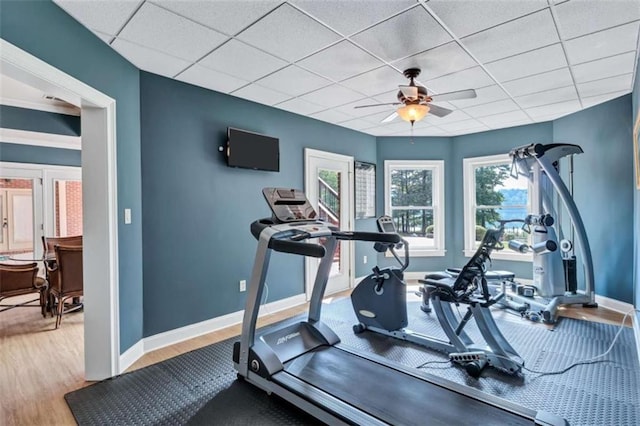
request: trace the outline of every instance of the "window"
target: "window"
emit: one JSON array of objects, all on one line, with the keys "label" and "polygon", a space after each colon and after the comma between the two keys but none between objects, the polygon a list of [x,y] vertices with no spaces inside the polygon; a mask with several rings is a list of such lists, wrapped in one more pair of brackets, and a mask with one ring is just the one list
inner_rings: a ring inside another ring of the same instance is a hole
[{"label": "window", "polygon": [[[464,191],[465,256],[473,256],[487,228],[497,227],[497,220],[516,219],[523,219],[531,210],[531,201],[533,197],[533,190],[528,179],[522,175],[515,178],[511,175],[511,160],[508,154],[483,157],[469,158],[463,159]],[[521,224],[507,224],[502,241],[516,240],[530,244],[530,234],[524,231]],[[504,251],[496,251],[492,252],[492,258],[509,260],[532,261],[532,256],[528,253],[524,254],[510,250],[505,246]]]},{"label": "window", "polygon": [[409,242],[411,256],[445,256],[444,235],[444,161],[385,161],[385,213],[393,218],[399,234]]}]

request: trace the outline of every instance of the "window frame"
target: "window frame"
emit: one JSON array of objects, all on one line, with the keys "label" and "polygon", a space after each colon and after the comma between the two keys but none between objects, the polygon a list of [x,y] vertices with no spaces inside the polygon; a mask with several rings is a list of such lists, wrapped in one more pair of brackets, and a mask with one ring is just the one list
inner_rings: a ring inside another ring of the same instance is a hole
[{"label": "window frame", "polygon": [[444,160],[384,160],[384,210],[386,215],[392,216],[391,195],[390,187],[391,179],[391,171],[398,169],[422,169],[431,170],[432,176],[433,206],[404,206],[399,209],[422,209],[427,208],[432,209],[433,213],[434,222],[440,225],[434,228],[434,240],[435,248],[431,249],[427,248],[415,248],[409,247],[411,257],[426,257],[445,256],[446,252],[445,243],[445,202],[444,171]]},{"label": "window frame", "polygon": [[[475,221],[477,205],[476,206],[475,177],[475,168],[482,167],[506,164],[510,165],[512,160],[508,154],[463,158],[463,164],[464,210],[464,256],[469,257],[473,256],[477,249],[475,245]],[[506,247],[501,251],[493,251],[491,257],[494,259],[514,261],[529,262],[533,262],[533,257],[532,253],[520,253],[510,250]],[[531,212],[536,195],[537,188],[533,187],[530,181],[528,183],[528,200],[527,211]]]}]

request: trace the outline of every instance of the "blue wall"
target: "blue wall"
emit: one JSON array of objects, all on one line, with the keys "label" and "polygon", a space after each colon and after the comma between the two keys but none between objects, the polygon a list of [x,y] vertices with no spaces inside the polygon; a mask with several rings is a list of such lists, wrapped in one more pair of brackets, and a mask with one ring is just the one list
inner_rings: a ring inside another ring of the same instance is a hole
[{"label": "blue wall", "polygon": [[81,150],[63,149],[20,144],[4,143],[0,143],[0,161],[9,162],[43,164],[69,166],[81,166]]},{"label": "blue wall", "polygon": [[632,232],[634,219],[633,212],[633,187],[629,183],[633,174],[633,161],[630,148],[631,132],[631,97],[627,95],[553,121],[554,138],[556,142],[565,142],[579,144],[585,152],[574,159],[574,200],[581,214],[587,233],[594,262],[595,290],[597,294],[630,303],[633,301],[633,277],[632,273],[634,237]]},{"label": "blue wall", "polygon": [[[142,72],[140,82],[141,94],[144,299],[144,336],[150,335],[243,309],[246,293],[238,292],[238,280],[250,278],[257,243],[249,231],[250,222],[271,215],[260,191],[266,186],[304,187],[304,147],[351,155],[361,161],[376,162],[375,138],[369,135],[151,74]],[[227,167],[218,147],[226,143],[226,130],[228,126],[240,128],[280,138],[280,172],[276,173]],[[303,258],[274,253],[267,278],[269,302],[304,292]],[[370,228],[374,221],[356,221],[356,229]],[[356,260],[368,253],[373,260],[374,250],[365,253],[359,245],[356,249]]]},{"label": "blue wall", "polygon": [[[4,128],[72,136],[80,136],[80,117],[21,108],[0,105],[0,127]],[[81,152],[76,150],[7,143],[0,141],[0,161],[26,163],[77,166],[81,166]]]},{"label": "blue wall", "polygon": [[[636,186],[634,192],[634,236],[635,241],[634,248],[634,304],[637,309],[640,309],[640,189]],[[635,81],[632,96],[632,109],[631,114],[632,120],[632,126],[639,119],[640,113],[640,57],[636,69]],[[634,153],[639,162],[640,153]],[[638,322],[640,320],[640,313],[636,313]]]},{"label": "blue wall", "polygon": [[74,136],[80,136],[80,117],[69,115],[15,107],[3,105],[0,105],[0,127],[5,128],[63,135]]},{"label": "blue wall", "polygon": [[120,345],[122,353],[142,337],[142,242],[141,211],[140,132],[139,71],[98,38],[50,1],[3,1],[0,5],[0,37],[116,100],[118,184],[118,204],[122,213],[124,207],[132,208],[133,224],[124,226],[123,213],[119,218],[118,236],[119,242]]}]

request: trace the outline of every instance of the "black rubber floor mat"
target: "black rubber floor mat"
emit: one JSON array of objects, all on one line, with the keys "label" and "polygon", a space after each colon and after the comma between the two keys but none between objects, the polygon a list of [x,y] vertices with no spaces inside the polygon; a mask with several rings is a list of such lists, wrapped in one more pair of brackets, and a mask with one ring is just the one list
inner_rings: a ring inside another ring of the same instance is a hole
[{"label": "black rubber floor mat", "polygon": [[[65,398],[79,424],[194,425],[300,425],[313,424],[314,420],[285,402],[245,383],[237,380],[231,359],[233,338],[67,394]],[[481,378],[473,380],[463,369],[447,364],[428,364],[424,371],[478,389],[536,410],[544,410],[566,418],[573,425],[640,425],[640,374],[632,329],[625,329],[605,362],[578,366],[563,374],[544,376],[528,372],[514,377],[491,369],[485,369]],[[615,326],[563,318],[553,332],[521,320],[497,320],[502,332],[525,361],[527,367],[538,370],[558,370],[576,361],[591,357],[605,351],[617,331]],[[351,329],[356,320],[348,298],[323,305],[323,318],[341,338],[342,344],[360,350],[373,352],[408,367],[416,367],[426,362],[447,360],[447,356],[412,344],[367,332],[356,336]],[[409,308],[409,327],[422,333],[438,335],[441,331],[435,319],[423,313],[416,303],[411,302]],[[470,324],[468,332],[473,339],[479,336],[474,324]]]}]

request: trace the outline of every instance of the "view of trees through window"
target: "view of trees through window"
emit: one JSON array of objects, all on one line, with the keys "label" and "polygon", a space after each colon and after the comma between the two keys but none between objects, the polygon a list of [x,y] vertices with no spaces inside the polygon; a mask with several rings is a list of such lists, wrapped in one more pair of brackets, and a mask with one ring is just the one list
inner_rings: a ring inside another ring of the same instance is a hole
[{"label": "view of trees through window", "polygon": [[402,236],[431,238],[431,243],[426,245],[433,245],[434,220],[433,207],[433,170],[421,169],[395,169],[390,172],[391,182],[390,188],[391,208],[391,213],[398,231]]},{"label": "view of trees through window", "polygon": [[[524,177],[515,178],[510,175],[510,164],[498,164],[487,166],[475,167],[475,223],[476,227],[475,238],[476,242],[481,241],[487,228],[496,228],[498,220],[523,219],[528,213],[528,180]],[[515,226],[507,226],[503,240],[507,241],[515,239],[524,242],[528,241],[529,235],[522,230],[520,224]]]}]

